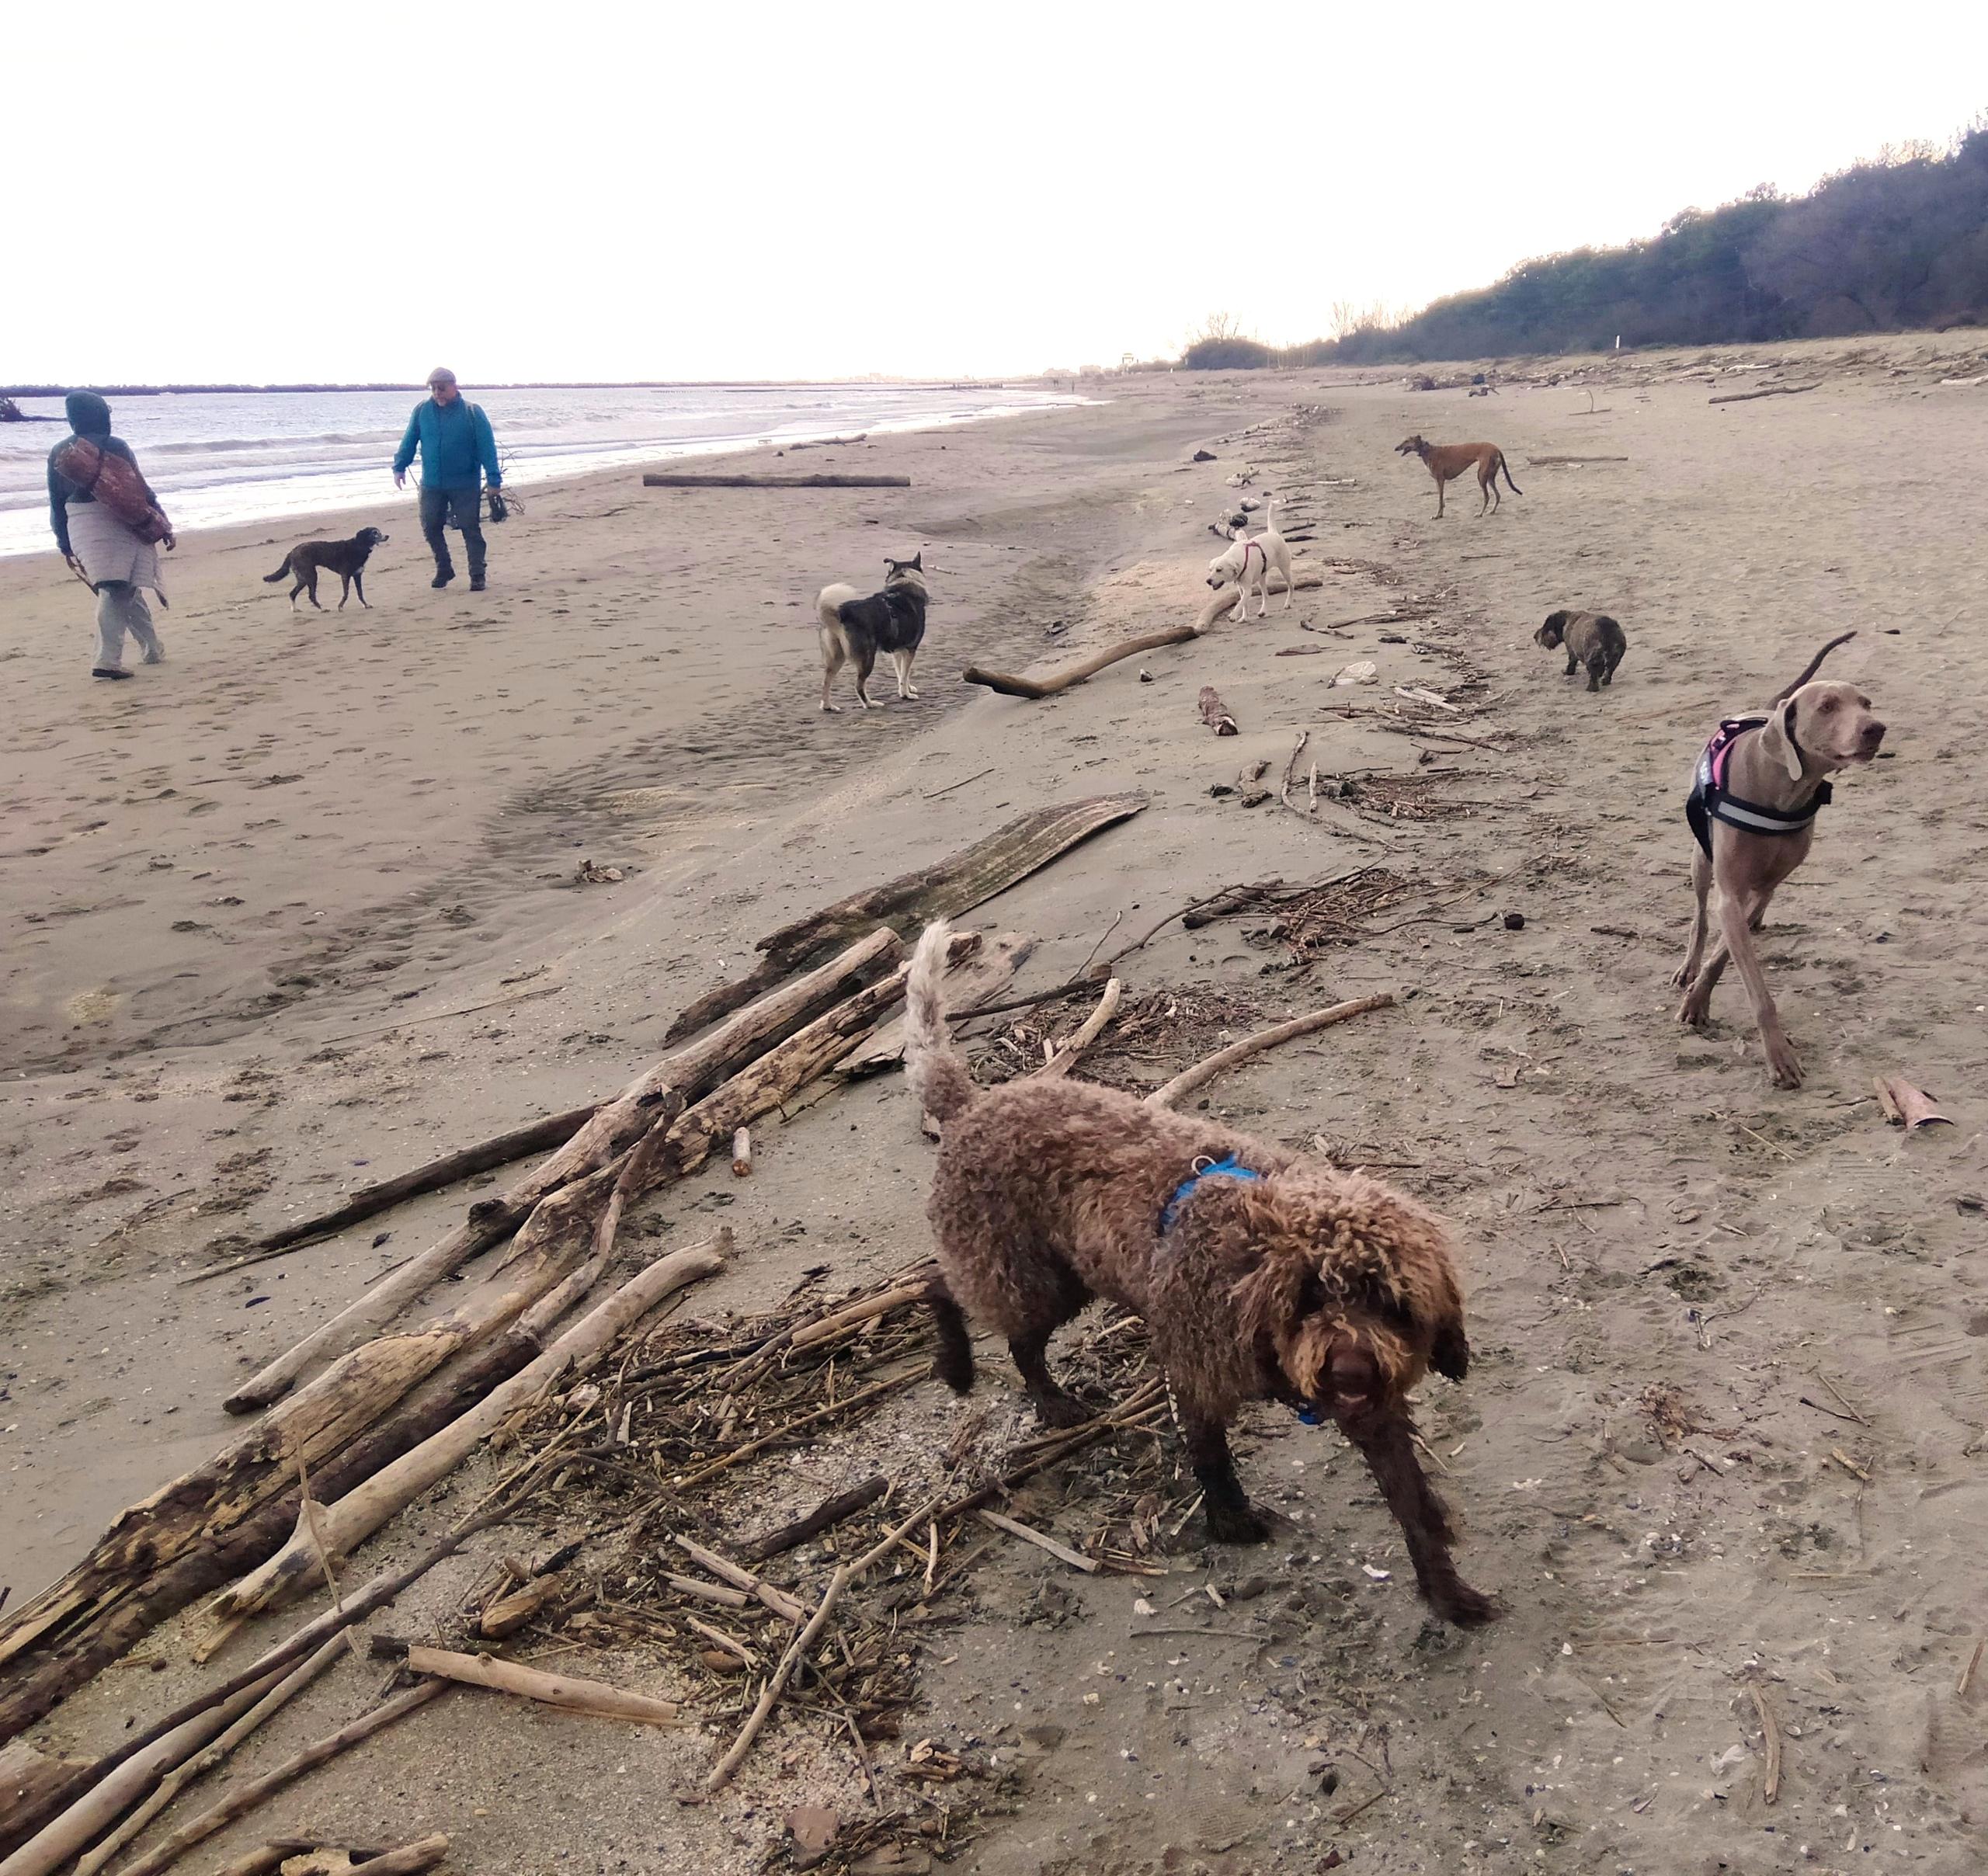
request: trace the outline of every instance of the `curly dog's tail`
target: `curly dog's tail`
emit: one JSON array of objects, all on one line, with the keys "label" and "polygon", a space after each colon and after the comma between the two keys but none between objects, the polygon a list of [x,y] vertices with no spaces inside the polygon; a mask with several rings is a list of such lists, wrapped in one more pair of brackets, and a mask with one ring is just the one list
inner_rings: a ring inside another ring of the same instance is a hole
[{"label": "curly dog's tail", "polygon": [[942,1124],[971,1105],[977,1094],[964,1061],[953,1047],[947,1027],[940,981],[946,967],[950,930],[942,919],[928,925],[916,950],[909,970],[907,988],[905,1065],[910,1086],[922,1109]]}]

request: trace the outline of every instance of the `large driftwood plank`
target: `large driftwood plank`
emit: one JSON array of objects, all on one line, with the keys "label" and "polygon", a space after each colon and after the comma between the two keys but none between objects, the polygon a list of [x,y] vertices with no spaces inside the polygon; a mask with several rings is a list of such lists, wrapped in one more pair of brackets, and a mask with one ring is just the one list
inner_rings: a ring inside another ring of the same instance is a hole
[{"label": "large driftwood plank", "polygon": [[1037,809],[1017,817],[975,845],[916,871],[846,898],[766,936],[756,947],[766,957],[753,971],[698,999],[679,1016],[666,1039],[671,1042],[711,1024],[861,932],[883,924],[907,937],[933,919],[958,917],[1027,877],[1090,836],[1143,810],[1149,797],[1136,793],[1096,797]]}]

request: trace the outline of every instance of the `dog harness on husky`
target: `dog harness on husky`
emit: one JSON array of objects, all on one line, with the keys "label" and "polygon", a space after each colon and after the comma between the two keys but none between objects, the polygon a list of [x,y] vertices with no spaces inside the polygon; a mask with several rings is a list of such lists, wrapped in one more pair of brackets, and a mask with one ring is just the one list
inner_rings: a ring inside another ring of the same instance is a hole
[{"label": "dog harness on husky", "polygon": [[1239,581],[1246,582],[1250,550],[1253,548],[1264,560],[1266,582],[1269,571],[1267,555],[1260,539],[1246,539],[1244,543],[1245,552],[1239,578]]},{"label": "dog harness on husky", "polygon": [[1194,1161],[1190,1175],[1176,1190],[1163,1211],[1159,1225],[1163,1235],[1172,1230],[1183,1206],[1204,1179],[1215,1176],[1246,1181],[1257,1181],[1263,1176],[1239,1164],[1232,1155],[1218,1162],[1201,1155]]},{"label": "dog harness on husky", "polygon": [[1708,859],[1712,855],[1712,822],[1719,820],[1745,832],[1771,836],[1794,835],[1811,826],[1819,808],[1832,800],[1832,785],[1824,780],[1802,807],[1788,811],[1749,802],[1727,793],[1726,780],[1732,748],[1740,735],[1763,727],[1768,719],[1762,714],[1723,720],[1700,757],[1685,811],[1693,835]]}]

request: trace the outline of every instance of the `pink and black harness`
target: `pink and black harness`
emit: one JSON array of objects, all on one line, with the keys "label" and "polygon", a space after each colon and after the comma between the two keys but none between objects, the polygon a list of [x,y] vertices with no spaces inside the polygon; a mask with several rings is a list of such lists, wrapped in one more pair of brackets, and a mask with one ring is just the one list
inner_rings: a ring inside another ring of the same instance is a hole
[{"label": "pink and black harness", "polygon": [[1749,802],[1726,791],[1726,780],[1732,748],[1741,735],[1763,728],[1768,719],[1763,714],[1724,720],[1699,759],[1685,811],[1693,835],[1708,859],[1712,854],[1712,822],[1719,821],[1746,832],[1769,836],[1794,835],[1811,826],[1820,808],[1833,797],[1830,783],[1823,780],[1806,804],[1795,810],[1781,810]]}]

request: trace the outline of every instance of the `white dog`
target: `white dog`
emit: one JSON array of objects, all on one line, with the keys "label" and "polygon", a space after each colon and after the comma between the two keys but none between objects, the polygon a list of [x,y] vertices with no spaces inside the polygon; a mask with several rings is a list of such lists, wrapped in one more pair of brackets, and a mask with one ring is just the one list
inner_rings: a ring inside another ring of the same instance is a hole
[{"label": "white dog", "polygon": [[1225,551],[1210,561],[1207,585],[1216,590],[1232,583],[1236,586],[1241,617],[1247,617],[1247,600],[1253,582],[1259,597],[1258,618],[1267,616],[1268,578],[1273,568],[1281,575],[1284,582],[1285,610],[1290,610],[1295,598],[1290,546],[1274,527],[1274,498],[1266,500],[1265,530],[1260,536],[1234,540]]}]

